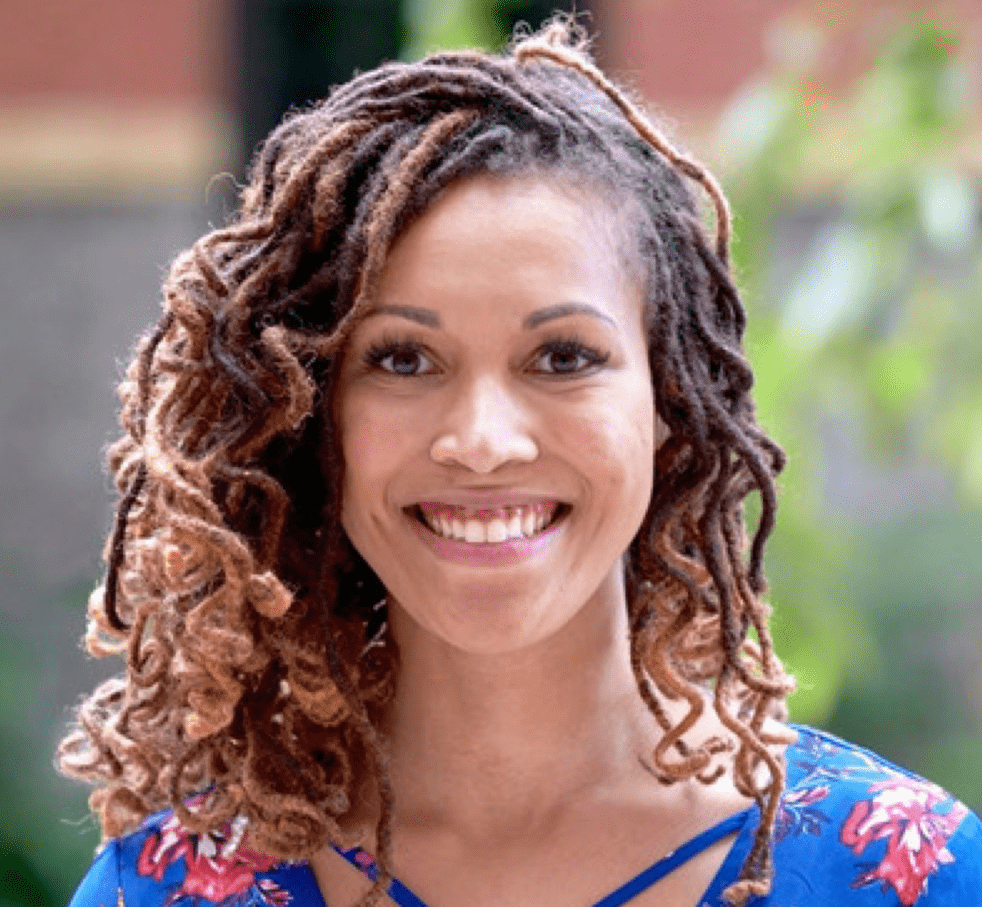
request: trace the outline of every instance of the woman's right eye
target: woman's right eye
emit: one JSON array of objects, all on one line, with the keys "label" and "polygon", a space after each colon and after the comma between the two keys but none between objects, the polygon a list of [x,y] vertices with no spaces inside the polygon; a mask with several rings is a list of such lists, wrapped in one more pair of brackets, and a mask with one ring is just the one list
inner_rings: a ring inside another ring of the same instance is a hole
[{"label": "woman's right eye", "polygon": [[432,361],[414,344],[402,343],[385,343],[372,346],[365,354],[366,364],[372,368],[376,368],[394,375],[404,377],[413,377],[428,374],[433,371],[435,367]]}]

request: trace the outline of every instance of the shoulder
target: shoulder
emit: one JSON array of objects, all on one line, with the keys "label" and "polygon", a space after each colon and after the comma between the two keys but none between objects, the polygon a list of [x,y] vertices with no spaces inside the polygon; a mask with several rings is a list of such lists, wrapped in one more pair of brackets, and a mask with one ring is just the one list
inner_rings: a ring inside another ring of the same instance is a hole
[{"label": "shoulder", "polygon": [[982,825],[974,813],[935,784],[897,766],[870,751],[817,730],[797,726],[799,740],[786,750],[787,780],[775,827],[775,902],[806,886],[813,891],[811,903],[854,905],[982,905]]},{"label": "shoulder", "polygon": [[211,833],[197,834],[184,828],[170,810],[148,817],[137,831],[125,837],[110,841],[94,862],[79,887],[69,907],[210,907],[284,907],[294,900],[291,892],[298,886],[306,887],[311,880],[306,864],[288,864],[251,848],[246,839],[246,821],[238,819]]}]

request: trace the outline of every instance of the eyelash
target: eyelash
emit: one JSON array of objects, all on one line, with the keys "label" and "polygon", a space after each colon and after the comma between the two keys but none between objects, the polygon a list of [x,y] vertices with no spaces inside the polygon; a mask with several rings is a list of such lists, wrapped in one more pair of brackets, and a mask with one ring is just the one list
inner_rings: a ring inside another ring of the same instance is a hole
[{"label": "eyelash", "polygon": [[363,357],[364,365],[370,370],[380,370],[398,377],[420,377],[415,374],[402,374],[391,369],[383,366],[383,362],[391,357],[401,354],[415,355],[432,362],[419,343],[411,339],[395,337],[383,337],[368,348]]},{"label": "eyelash", "polygon": [[610,360],[610,354],[601,351],[574,335],[564,337],[558,336],[546,338],[533,357],[533,361],[537,361],[549,355],[572,356],[577,357],[583,360],[583,365],[571,372],[553,371],[543,373],[555,377],[576,376],[591,372],[605,365]]},{"label": "eyelash", "polygon": [[[595,348],[574,335],[564,337],[558,336],[547,338],[531,357],[531,361],[537,362],[550,355],[579,358],[583,363],[573,371],[541,371],[542,374],[552,377],[580,376],[603,366],[609,361],[611,355]],[[427,356],[422,345],[412,339],[397,337],[383,337],[367,349],[363,357],[364,365],[371,370],[380,370],[397,377],[424,377],[430,372],[416,373],[401,373],[383,365],[385,361],[399,354],[417,356],[433,364],[431,357]]]}]

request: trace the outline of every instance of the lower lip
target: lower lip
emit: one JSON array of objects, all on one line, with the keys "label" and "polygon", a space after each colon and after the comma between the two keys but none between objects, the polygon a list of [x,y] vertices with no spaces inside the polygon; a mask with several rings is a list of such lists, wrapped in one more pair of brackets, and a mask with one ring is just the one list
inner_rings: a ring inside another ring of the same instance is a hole
[{"label": "lower lip", "polygon": [[405,514],[406,518],[424,544],[442,560],[466,566],[499,567],[520,563],[537,555],[553,541],[569,513],[565,513],[544,530],[530,537],[513,539],[498,543],[471,543],[439,536],[411,515]]}]

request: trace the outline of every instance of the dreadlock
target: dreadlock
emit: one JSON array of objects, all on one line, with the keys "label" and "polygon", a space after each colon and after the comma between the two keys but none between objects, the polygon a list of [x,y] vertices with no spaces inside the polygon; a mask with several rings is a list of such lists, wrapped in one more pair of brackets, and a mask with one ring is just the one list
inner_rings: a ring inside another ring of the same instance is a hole
[{"label": "dreadlock", "polygon": [[[58,750],[62,770],[99,785],[89,800],[108,838],[129,830],[148,813],[168,804],[190,830],[204,833],[244,814],[253,846],[278,857],[302,860],[332,840],[344,843],[369,832],[353,823],[356,805],[369,795],[381,802],[376,837],[380,876],[364,903],[374,903],[391,878],[392,795],[379,721],[396,683],[397,653],[386,632],[385,589],[340,529],[342,457],[329,399],[348,336],[369,307],[393,240],[449,185],[477,174],[534,175],[587,185],[630,220],[631,258],[642,277],[649,358],[659,416],[671,433],[655,454],[657,482],[643,523],[628,552],[626,572],[633,667],[640,692],[663,731],[652,765],[664,783],[695,777],[709,784],[724,770],[717,757],[727,753],[736,787],[760,805],[762,817],[752,851],[728,896],[737,905],[770,887],[772,829],[785,775],[772,749],[789,735],[764,728],[767,717],[781,718],[791,682],[772,650],[761,560],[776,508],[774,477],[784,464],[783,452],[757,426],[750,392],[753,374],[740,346],[746,318],[727,264],[731,220],[723,194],[706,169],[674,149],[642,110],[592,63],[578,25],[560,18],[535,35],[519,34],[509,54],[441,53],[412,64],[388,64],[352,79],[319,104],[291,115],[271,134],[255,158],[237,218],[177,258],[164,285],[163,317],[139,346],[120,388],[122,436],[107,457],[122,498],[106,551],[107,579],[90,598],[87,646],[94,655],[124,654],[127,673],[100,686],[79,708],[77,725]],[[708,691],[730,739],[690,740]],[[715,209],[715,242],[709,241],[690,186],[701,185]],[[748,545],[742,503],[758,492],[761,516]],[[673,721],[664,706],[667,700],[684,702],[685,716]]]}]

